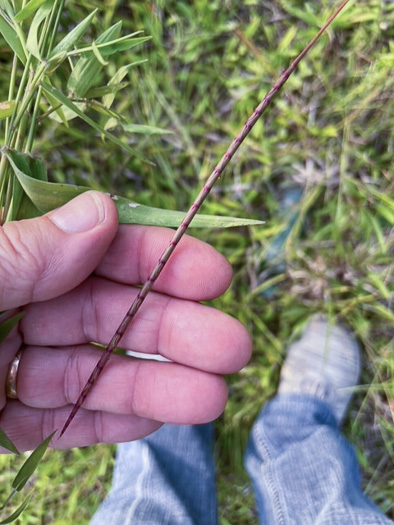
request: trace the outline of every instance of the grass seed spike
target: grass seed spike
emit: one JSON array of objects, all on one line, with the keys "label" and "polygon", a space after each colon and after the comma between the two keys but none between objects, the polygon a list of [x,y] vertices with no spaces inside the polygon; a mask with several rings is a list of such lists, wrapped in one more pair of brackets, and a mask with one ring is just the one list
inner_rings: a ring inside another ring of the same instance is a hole
[{"label": "grass seed spike", "polygon": [[281,76],[254,111],[238,135],[233,141],[215,168],[185,216],[168,246],[163,253],[151,274],[144,284],[118,328],[104,351],[71,411],[60,433],[59,438],[64,434],[73,419],[81,407],[94,384],[106,365],[112,353],[118,345],[130,323],[134,318],[146,297],[151,290],[158,277],[198,211],[214,185],[242,143],[258,120],[284,85],[299,63],[312,47],[327,28],[347,4],[350,0],[345,0],[335,11],[315,36]]}]

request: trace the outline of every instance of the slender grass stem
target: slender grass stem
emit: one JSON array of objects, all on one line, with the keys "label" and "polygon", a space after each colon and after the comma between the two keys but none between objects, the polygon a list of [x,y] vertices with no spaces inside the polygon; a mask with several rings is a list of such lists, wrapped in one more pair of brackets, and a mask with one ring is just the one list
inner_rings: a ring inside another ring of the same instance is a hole
[{"label": "slender grass stem", "polygon": [[64,3],[65,5],[65,0],[57,0],[57,1],[54,7],[53,12],[56,12],[56,18],[55,22],[53,26],[53,29],[47,50],[46,50],[48,54],[52,51],[60,22],[60,18],[63,11]]},{"label": "slender grass stem", "polygon": [[8,176],[9,165],[6,156],[2,153],[0,160],[0,226],[2,226],[7,215],[8,211],[6,207],[6,198],[5,193],[8,186],[8,180],[9,174]]},{"label": "slender grass stem", "polygon": [[[18,61],[18,56],[14,55],[12,67],[11,72],[9,89],[8,98],[9,101],[13,101],[14,95],[16,80]],[[9,127],[10,123],[10,118],[8,118],[7,120],[6,118],[5,131],[5,136],[9,135],[8,134]]]},{"label": "slender grass stem", "polygon": [[285,84],[300,62],[331,23],[347,4],[350,0],[345,0],[333,14],[288,68],[277,81],[254,111],[238,135],[234,140],[215,168],[187,213],[168,246],[160,258],[157,264],[143,286],[106,348],[93,371],[71,411],[60,433],[59,438],[63,435],[85,400],[94,384],[106,365],[113,352],[118,345],[125,332],[137,313],[170,257],[183,236],[195,215],[230,161],[257,121],[262,115]]},{"label": "slender grass stem", "polygon": [[27,90],[26,94],[21,103],[21,106],[17,115],[14,120],[12,124],[11,131],[13,131],[17,127],[26,111],[34,96],[35,91],[44,74],[48,64],[41,64],[38,68],[34,75],[29,88]]},{"label": "slender grass stem", "polygon": [[25,152],[31,152],[34,143],[35,133],[38,121],[37,117],[40,103],[42,94],[42,88],[43,87],[39,86],[37,92],[36,98],[33,111],[31,118],[28,136],[25,148]]},{"label": "slender grass stem", "polygon": [[15,120],[17,117],[20,103],[23,97],[29,78],[29,72],[31,64],[32,57],[33,56],[29,55],[26,62],[25,66],[19,86],[16,98],[12,116],[11,115],[8,133],[6,136],[5,144],[8,148],[11,144],[12,137],[11,136],[15,130]]}]

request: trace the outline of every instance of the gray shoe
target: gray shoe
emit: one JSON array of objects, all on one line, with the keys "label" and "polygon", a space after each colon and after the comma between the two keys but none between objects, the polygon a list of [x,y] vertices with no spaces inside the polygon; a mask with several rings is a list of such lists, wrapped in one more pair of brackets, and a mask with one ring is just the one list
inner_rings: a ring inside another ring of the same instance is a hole
[{"label": "gray shoe", "polygon": [[343,421],[346,410],[352,396],[352,390],[358,383],[360,371],[360,352],[358,344],[348,331],[337,325],[330,325],[326,317],[319,315],[312,317],[306,328],[300,340],[290,345],[287,356],[281,370],[281,376],[278,393],[303,393],[318,397],[330,405],[339,424]]}]

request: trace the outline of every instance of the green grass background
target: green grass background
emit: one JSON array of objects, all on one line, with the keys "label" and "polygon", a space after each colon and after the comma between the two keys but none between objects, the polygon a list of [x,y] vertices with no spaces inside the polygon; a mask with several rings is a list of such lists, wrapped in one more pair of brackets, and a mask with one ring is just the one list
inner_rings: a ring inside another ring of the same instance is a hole
[{"label": "green grass background", "polygon": [[[357,450],[366,494],[393,518],[394,512],[393,350],[392,273],[393,178],[393,50],[394,4],[375,0],[354,1],[303,62],[278,99],[254,129],[203,207],[203,213],[235,215],[266,220],[266,225],[247,229],[190,232],[209,242],[228,257],[234,268],[233,287],[213,304],[241,320],[248,328],[255,342],[251,363],[239,374],[229,379],[230,399],[225,413],[217,424],[218,483],[221,525],[251,525],[258,522],[252,493],[241,463],[249,429],[264,402],[275,393],[287,344],[298,335],[310,314],[320,311],[349,323],[362,344],[364,368],[344,431]],[[143,30],[154,38],[148,44],[116,57],[108,69],[108,79],[120,66],[145,57],[150,61],[130,72],[130,86],[117,96],[116,109],[131,122],[162,127],[174,132],[162,137],[118,134],[157,164],[150,168],[101,139],[77,120],[67,129],[54,123],[41,128],[36,153],[45,159],[52,180],[92,185],[156,207],[186,210],[210,171],[268,89],[333,10],[333,1],[265,0],[195,0],[139,2],[79,0],[67,3],[62,28],[66,31],[96,6],[100,11],[89,33],[92,37],[122,18],[125,31]],[[87,449],[48,452],[35,477],[35,497],[19,522],[29,524],[86,524],[109,489],[115,447],[101,445]],[[22,459],[1,457],[0,493],[5,496]],[[0,41],[0,100],[6,100],[11,55]]]}]

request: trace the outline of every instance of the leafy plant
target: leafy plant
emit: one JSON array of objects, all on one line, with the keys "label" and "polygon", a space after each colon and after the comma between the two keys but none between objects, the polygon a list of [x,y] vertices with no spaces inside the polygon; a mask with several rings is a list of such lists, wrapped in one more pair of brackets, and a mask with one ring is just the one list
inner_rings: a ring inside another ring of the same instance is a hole
[{"label": "leafy plant", "polygon": [[[65,126],[69,126],[70,121],[78,117],[97,132],[104,139],[112,142],[123,149],[126,154],[134,156],[151,165],[140,153],[108,130],[120,126],[126,133],[141,134],[167,134],[168,131],[149,126],[133,124],[112,108],[117,93],[130,85],[125,79],[131,70],[145,61],[136,61],[121,68],[103,85],[103,70],[108,66],[111,55],[129,50],[148,41],[151,37],[141,36],[141,31],[121,36],[122,22],[116,23],[87,45],[81,41],[96,15],[96,10],[91,13],[58,42],[56,40],[65,0],[31,0],[27,2],[0,0],[0,32],[14,53],[10,79],[8,100],[0,102],[0,121],[5,121],[5,129],[0,166],[0,223],[37,216],[61,205],[90,188],[49,182],[43,161],[32,155],[38,127],[42,127],[47,119],[55,119]],[[118,209],[120,222],[151,225],[178,226],[183,214],[167,210],[156,209],[113,196]],[[194,223],[195,227],[226,227],[260,223],[257,221],[225,217],[199,216]],[[105,120],[103,124],[97,118],[103,116]]]}]

